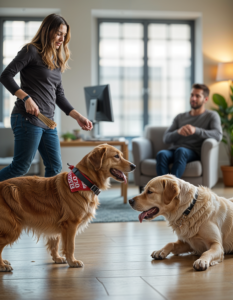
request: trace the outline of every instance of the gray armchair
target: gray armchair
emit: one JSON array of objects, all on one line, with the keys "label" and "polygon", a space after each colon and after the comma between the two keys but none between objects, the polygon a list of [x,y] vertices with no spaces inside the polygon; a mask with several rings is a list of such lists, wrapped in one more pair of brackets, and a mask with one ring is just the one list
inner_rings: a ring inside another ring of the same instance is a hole
[{"label": "gray armchair", "polygon": [[[163,127],[149,126],[149,125],[145,127],[144,137],[136,138],[133,139],[132,142],[134,161],[137,167],[134,172],[135,184],[139,186],[140,190],[146,185],[148,181],[157,176],[156,169],[156,155],[160,150],[164,149],[168,149],[169,145],[163,143],[163,136],[165,131],[168,127]],[[212,139],[207,139],[203,142],[201,150],[201,160],[188,163],[184,173],[182,179],[191,183],[195,185],[202,185],[211,188],[217,183],[218,179],[218,162],[219,144],[216,140],[211,138]]]}]

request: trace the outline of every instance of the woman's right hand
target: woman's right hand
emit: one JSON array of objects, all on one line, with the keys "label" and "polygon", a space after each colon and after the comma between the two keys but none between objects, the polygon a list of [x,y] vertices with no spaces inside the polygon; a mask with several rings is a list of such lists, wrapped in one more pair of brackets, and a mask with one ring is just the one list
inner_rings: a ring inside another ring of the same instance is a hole
[{"label": "woman's right hand", "polygon": [[36,103],[32,100],[31,96],[30,98],[28,98],[25,102],[25,104],[26,112],[36,116],[38,117],[39,112],[40,112],[38,107]]}]

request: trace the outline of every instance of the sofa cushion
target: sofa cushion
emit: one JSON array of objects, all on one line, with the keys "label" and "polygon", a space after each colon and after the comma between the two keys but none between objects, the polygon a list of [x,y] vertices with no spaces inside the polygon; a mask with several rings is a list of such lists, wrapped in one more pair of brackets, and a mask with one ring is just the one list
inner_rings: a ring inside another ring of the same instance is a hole
[{"label": "sofa cushion", "polygon": [[182,178],[185,177],[198,177],[202,176],[202,165],[200,161],[195,161],[188,163],[186,166],[186,168],[182,177]]},{"label": "sofa cushion", "polygon": [[[202,175],[202,166],[200,161],[194,161],[187,164],[183,175],[182,178],[187,177],[198,177]],[[153,177],[157,176],[156,167],[156,160],[154,159],[145,159],[145,160],[141,162],[141,167],[140,165],[141,171],[141,173],[144,175]],[[169,167],[171,171],[171,169],[173,164],[172,163]]]}]

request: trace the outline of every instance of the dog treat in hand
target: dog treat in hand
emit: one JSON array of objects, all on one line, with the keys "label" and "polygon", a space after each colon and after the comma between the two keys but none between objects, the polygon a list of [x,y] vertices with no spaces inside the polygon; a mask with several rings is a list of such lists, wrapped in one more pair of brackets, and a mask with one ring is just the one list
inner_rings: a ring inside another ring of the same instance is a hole
[{"label": "dog treat in hand", "polygon": [[55,129],[57,125],[56,122],[55,122],[52,120],[44,116],[43,114],[39,113],[38,118],[46,125],[51,129]]}]

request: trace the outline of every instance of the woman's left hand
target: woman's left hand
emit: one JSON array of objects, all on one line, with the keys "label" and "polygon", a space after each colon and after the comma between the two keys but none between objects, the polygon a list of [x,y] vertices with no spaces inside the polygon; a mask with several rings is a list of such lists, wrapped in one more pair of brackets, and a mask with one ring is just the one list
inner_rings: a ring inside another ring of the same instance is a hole
[{"label": "woman's left hand", "polygon": [[69,115],[77,121],[80,127],[84,130],[89,131],[93,129],[93,125],[92,122],[83,116],[75,110],[72,110]]}]

